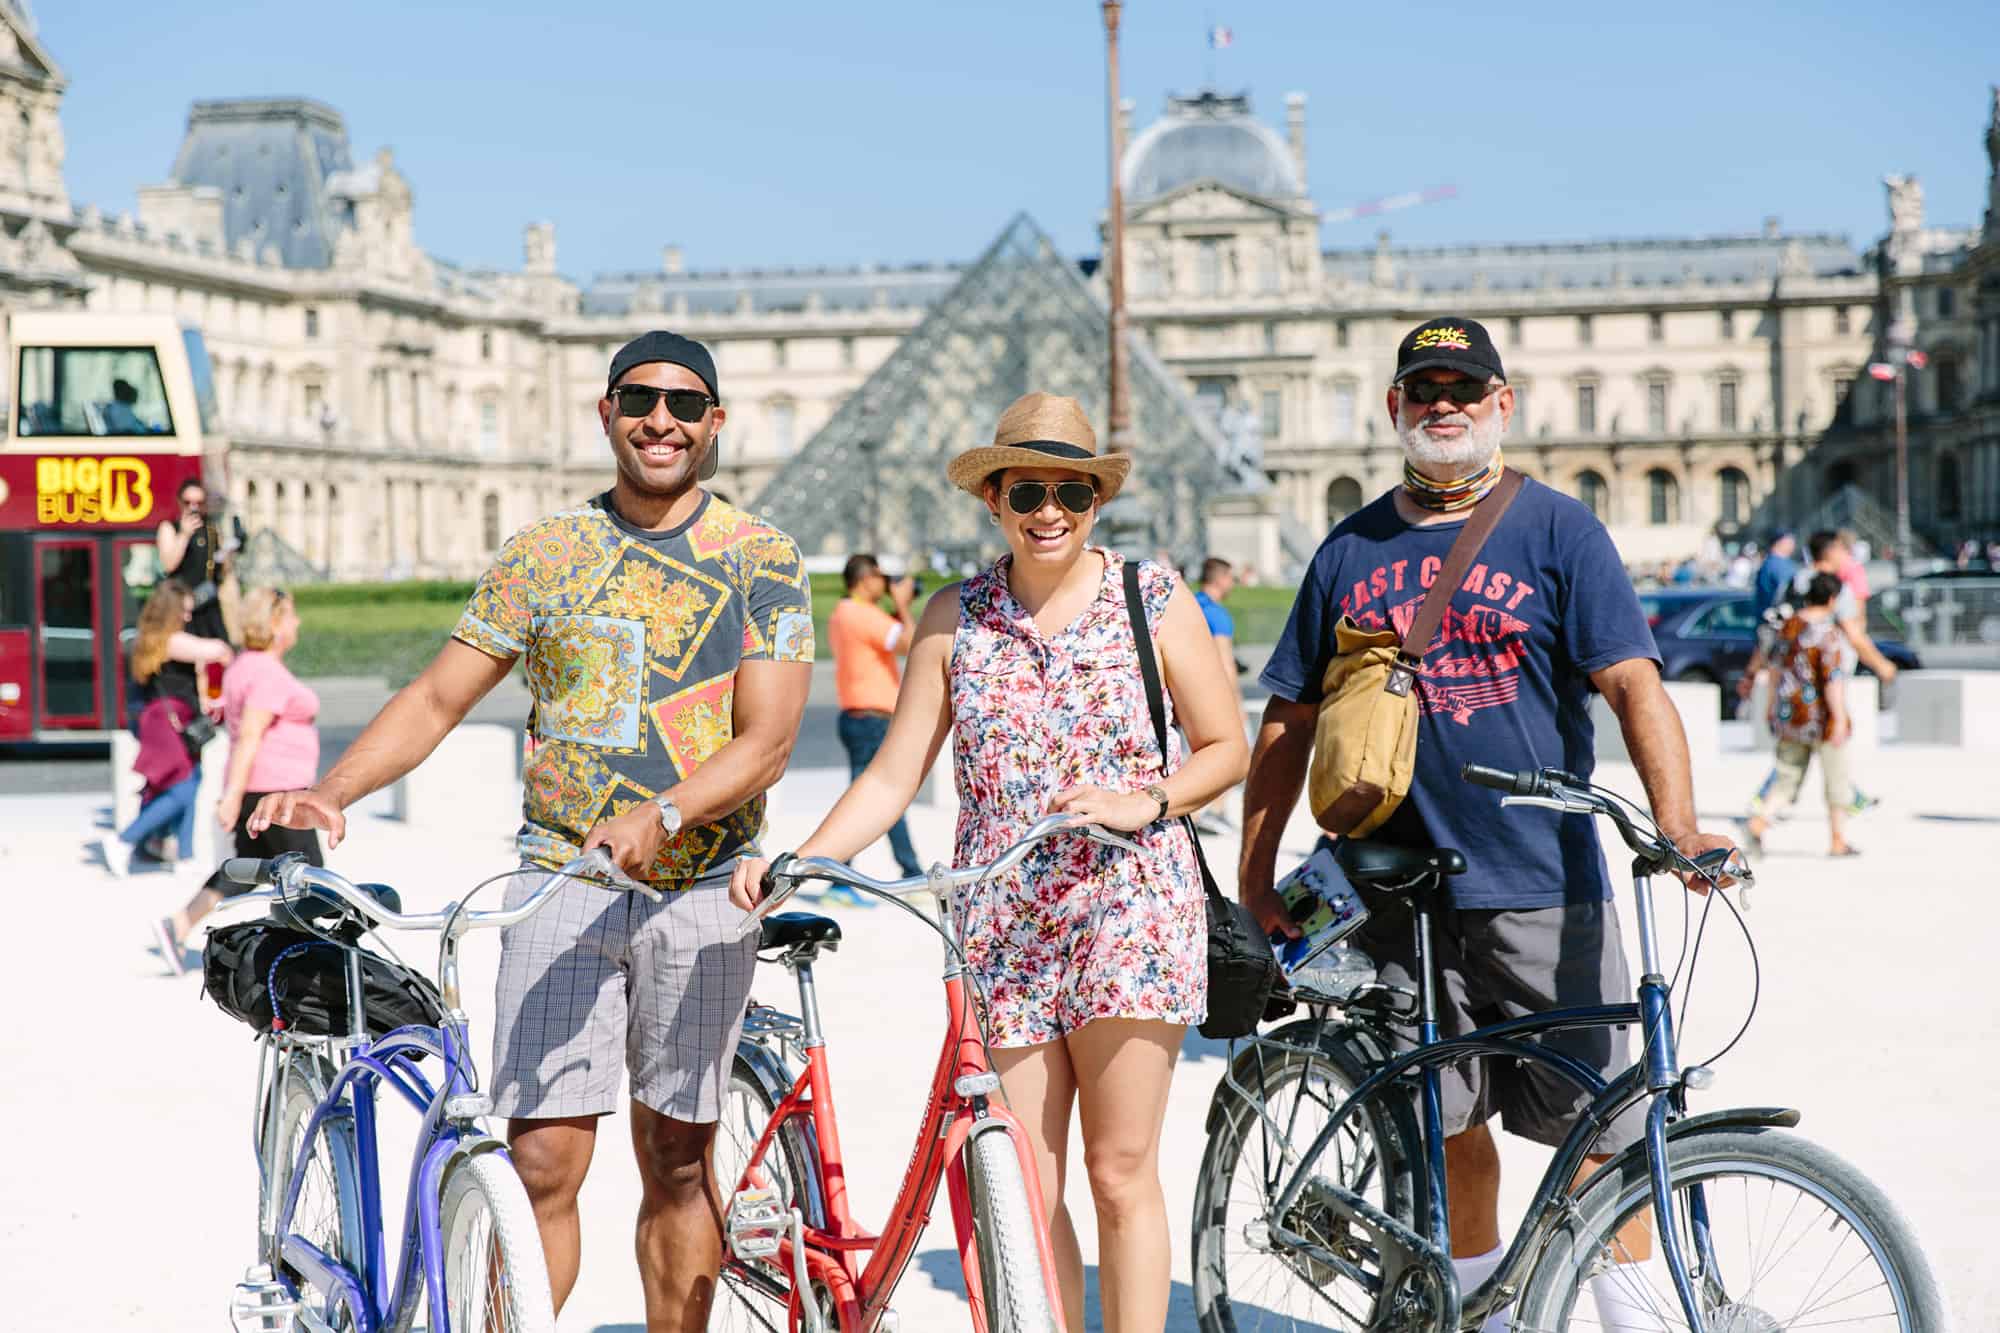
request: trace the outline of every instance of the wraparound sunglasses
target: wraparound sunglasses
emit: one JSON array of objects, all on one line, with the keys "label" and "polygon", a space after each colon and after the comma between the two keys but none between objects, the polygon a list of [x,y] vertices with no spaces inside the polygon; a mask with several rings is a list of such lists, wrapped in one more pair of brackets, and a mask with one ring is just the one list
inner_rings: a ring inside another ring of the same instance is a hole
[{"label": "wraparound sunglasses", "polygon": [[716,400],[702,391],[683,388],[659,388],[654,386],[634,384],[618,386],[612,391],[618,414],[625,417],[642,418],[649,416],[660,399],[664,397],[670,416],[684,423],[700,422]]},{"label": "wraparound sunglasses", "polygon": [[1415,380],[1401,387],[1416,402],[1428,405],[1436,402],[1441,398],[1449,398],[1459,405],[1471,405],[1498,391],[1504,385],[1492,385],[1469,379],[1445,382]]}]

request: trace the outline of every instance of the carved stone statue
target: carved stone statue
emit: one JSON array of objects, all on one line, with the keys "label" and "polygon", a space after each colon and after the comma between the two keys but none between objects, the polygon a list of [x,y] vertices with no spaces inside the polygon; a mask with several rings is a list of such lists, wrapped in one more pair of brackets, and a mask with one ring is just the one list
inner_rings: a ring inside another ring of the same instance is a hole
[{"label": "carved stone statue", "polygon": [[1992,94],[1992,108],[1989,123],[1985,136],[1985,145],[1989,163],[1989,199],[1986,222],[1986,229],[1989,235],[2000,235],[2000,86],[1993,86],[1990,90]]},{"label": "carved stone statue", "polygon": [[1914,176],[1891,174],[1883,178],[1887,191],[1893,231],[1898,233],[1918,230],[1922,227],[1924,214],[1924,199],[1921,184]]}]

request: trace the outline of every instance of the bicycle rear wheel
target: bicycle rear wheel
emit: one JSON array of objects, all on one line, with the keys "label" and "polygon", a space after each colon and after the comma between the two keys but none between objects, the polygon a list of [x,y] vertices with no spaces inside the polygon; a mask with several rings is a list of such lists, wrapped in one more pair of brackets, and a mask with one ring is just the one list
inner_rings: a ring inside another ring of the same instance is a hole
[{"label": "bicycle rear wheel", "polygon": [[[270,1095],[279,1099],[275,1153],[260,1203],[260,1226],[274,1270],[285,1272],[298,1287],[301,1303],[323,1322],[339,1330],[356,1326],[341,1292],[314,1289],[299,1270],[284,1260],[282,1250],[286,1234],[298,1237],[351,1270],[357,1268],[363,1251],[359,1175],[352,1119],[343,1115],[324,1118],[313,1135],[310,1153],[305,1152],[312,1117],[335,1077],[333,1067],[319,1055],[300,1053],[282,1065]],[[282,1234],[283,1209],[295,1175],[298,1179],[298,1198]]]},{"label": "bicycle rear wheel", "polygon": [[1046,1285],[1036,1227],[1039,1203],[1030,1197],[1014,1140],[1006,1131],[990,1130],[972,1135],[965,1151],[972,1224],[979,1261],[988,1333],[1053,1333],[1058,1323],[1053,1311],[1060,1298]]},{"label": "bicycle rear wheel", "polygon": [[[734,1060],[715,1139],[713,1174],[725,1211],[756,1145],[776,1109],[778,1097],[740,1052]],[[790,1289],[791,1273],[776,1260],[745,1261],[727,1253],[706,1326],[710,1333],[781,1333],[787,1326],[785,1303],[771,1293]],[[809,1146],[798,1122],[783,1126],[762,1163],[767,1180],[778,1192],[784,1208],[799,1208],[809,1218],[814,1212],[801,1192],[812,1187],[806,1165]],[[752,1276],[753,1271],[771,1285],[761,1285]]]},{"label": "bicycle rear wheel", "polygon": [[[1331,1266],[1287,1249],[1271,1233],[1269,1210],[1303,1154],[1367,1072],[1368,1059],[1340,1032],[1322,1033],[1317,1022],[1282,1031],[1239,1052],[1230,1073],[1250,1095],[1226,1089],[1217,1106],[1197,1182],[1192,1242],[1192,1274],[1197,1318],[1203,1333],[1269,1333],[1366,1328],[1374,1316],[1376,1296]],[[1409,1223],[1415,1216],[1418,1133],[1409,1106],[1378,1096],[1349,1116],[1314,1167],[1314,1174],[1358,1193],[1384,1212]],[[1371,1241],[1307,1195],[1282,1223],[1369,1273],[1380,1276]]]},{"label": "bicycle rear wheel", "polygon": [[525,1189],[506,1158],[490,1150],[462,1159],[450,1169],[442,1189],[440,1211],[443,1281],[450,1328],[436,1333],[554,1333],[555,1323],[549,1281],[539,1233]]},{"label": "bicycle rear wheel", "polygon": [[[1689,1134],[1670,1142],[1670,1178],[1682,1251],[1691,1267],[1699,1267],[1692,1208],[1697,1186],[1707,1214],[1714,1265],[1691,1275],[1709,1333],[1771,1333],[1784,1329],[1836,1327],[1846,1333],[1939,1333],[1948,1326],[1933,1277],[1910,1228],[1884,1194],[1844,1160],[1804,1139],[1778,1130],[1722,1128]],[[1608,1326],[1591,1279],[1609,1277],[1602,1289],[1631,1312],[1626,1321],[1673,1331],[1689,1327],[1663,1258],[1636,1260],[1617,1235],[1623,1224],[1650,1211],[1650,1176],[1641,1155],[1592,1180],[1545,1246],[1524,1286],[1516,1329],[1594,1331]]]}]

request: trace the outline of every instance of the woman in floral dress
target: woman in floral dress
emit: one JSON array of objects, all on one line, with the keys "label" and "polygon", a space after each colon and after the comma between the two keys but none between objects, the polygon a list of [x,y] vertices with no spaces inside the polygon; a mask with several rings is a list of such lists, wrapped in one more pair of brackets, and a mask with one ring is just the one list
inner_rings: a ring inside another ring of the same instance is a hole
[{"label": "woman in floral dress", "polygon": [[[907,806],[949,735],[960,805],[954,861],[961,865],[989,861],[1047,812],[1064,811],[1134,837],[1142,855],[1067,836],[1044,841],[1012,875],[960,892],[953,903],[970,964],[988,1001],[984,1020],[1009,1103],[1035,1142],[1068,1327],[1083,1329],[1083,1268],[1076,1234],[1062,1201],[1071,1114],[1078,1113],[1097,1220],[1103,1327],[1111,1333],[1155,1333],[1164,1326],[1170,1289],[1168,1225],[1157,1160],[1168,1086],[1185,1028],[1206,1016],[1205,904],[1192,847],[1177,817],[1198,809],[1243,778],[1248,751],[1237,703],[1194,597],[1171,570],[1142,561],[1139,585],[1167,692],[1169,721],[1178,720],[1192,752],[1163,761],[1150,718],[1124,593],[1122,556],[1087,543],[1099,506],[1117,493],[1132,466],[1129,455],[1098,455],[1093,431],[1075,400],[1032,393],[1003,413],[993,446],[970,449],[950,464],[949,479],[984,503],[1010,549],[993,567],[932,597],[920,623],[885,744],[799,853],[848,859],[883,835]],[[756,900],[763,862],[740,863],[733,893],[746,908]]]}]

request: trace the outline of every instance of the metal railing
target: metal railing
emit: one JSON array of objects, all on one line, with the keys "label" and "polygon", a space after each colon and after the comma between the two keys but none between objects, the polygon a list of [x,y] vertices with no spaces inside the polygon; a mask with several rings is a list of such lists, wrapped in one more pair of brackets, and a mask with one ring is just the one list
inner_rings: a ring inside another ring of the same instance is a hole
[{"label": "metal railing", "polygon": [[1878,610],[1898,628],[1906,642],[1919,653],[1927,667],[2000,667],[2000,575],[1992,578],[1960,578],[1904,581],[1881,590],[1871,600],[1871,612]]}]

